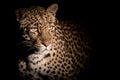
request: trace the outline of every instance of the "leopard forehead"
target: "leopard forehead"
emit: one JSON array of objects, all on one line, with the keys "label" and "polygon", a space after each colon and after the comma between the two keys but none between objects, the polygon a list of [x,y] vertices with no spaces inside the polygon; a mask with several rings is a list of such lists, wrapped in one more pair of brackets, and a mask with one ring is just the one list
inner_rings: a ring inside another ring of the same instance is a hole
[{"label": "leopard forehead", "polygon": [[45,8],[38,6],[30,6],[32,7],[25,8],[25,13],[33,15],[40,15],[44,13],[45,13]]},{"label": "leopard forehead", "polygon": [[23,8],[16,10],[16,17],[17,21],[21,24],[21,27],[28,27],[26,26],[30,25],[34,23],[35,24],[39,23],[37,24],[42,24],[41,28],[42,27],[46,26],[44,25],[46,24],[54,22],[56,22],[56,17],[55,16],[58,8],[56,4],[52,5],[45,9],[45,8],[38,6],[34,6],[26,8]]},{"label": "leopard forehead", "polygon": [[26,9],[26,10],[22,17],[22,20],[21,18],[20,22],[22,26],[20,27],[29,27],[33,28],[34,26],[35,25],[41,27],[45,26],[46,22],[47,24],[49,20],[49,18],[51,18],[47,13],[44,8],[39,7],[37,8],[32,8],[28,9],[30,8]]}]

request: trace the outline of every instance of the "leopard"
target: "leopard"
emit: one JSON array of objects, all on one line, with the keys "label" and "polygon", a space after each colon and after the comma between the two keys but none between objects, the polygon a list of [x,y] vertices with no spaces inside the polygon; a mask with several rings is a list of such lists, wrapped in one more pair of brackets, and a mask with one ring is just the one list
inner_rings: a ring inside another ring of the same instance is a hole
[{"label": "leopard", "polygon": [[89,64],[91,52],[92,52],[91,43],[84,29],[78,24],[73,24],[72,21],[66,21],[57,19],[56,15],[57,13],[58,8],[58,4],[57,3],[53,3],[46,8],[39,6],[32,6],[25,8],[20,8],[15,11],[16,16],[16,20],[19,24],[19,27],[23,34],[21,34],[24,39],[23,42],[27,43],[25,44],[26,46],[28,42],[31,47],[34,47],[38,50],[35,50],[30,54],[27,55],[25,60],[22,58],[18,59],[17,63],[18,67],[18,71],[21,78],[19,79],[22,80],[79,80],[79,79],[81,75]]}]

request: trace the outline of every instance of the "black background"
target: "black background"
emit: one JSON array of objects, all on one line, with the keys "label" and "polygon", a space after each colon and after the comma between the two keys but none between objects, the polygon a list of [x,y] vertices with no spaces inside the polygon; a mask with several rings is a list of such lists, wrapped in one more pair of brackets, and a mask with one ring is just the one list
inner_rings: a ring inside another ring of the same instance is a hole
[{"label": "black background", "polygon": [[[13,33],[11,37],[14,35],[15,35],[15,38],[12,40],[11,38],[10,40],[14,41],[14,44],[16,41],[14,40],[18,40],[19,38],[19,34],[18,34],[19,32],[17,26],[17,24],[15,16],[15,10],[22,7],[27,7],[31,6],[36,5],[42,6],[47,8],[47,7],[53,3],[57,3],[59,6],[57,14],[57,17],[65,19],[71,19],[79,21],[86,29],[87,30],[89,35],[91,38],[93,45],[94,52],[95,54],[94,61],[93,61],[91,69],[89,69],[85,77],[85,80],[96,80],[97,76],[97,73],[98,69],[97,71],[96,60],[96,52],[97,54],[96,47],[97,47],[96,42],[96,16],[97,6],[98,4],[94,2],[90,1],[73,0],[16,0],[8,6],[7,10],[7,14],[9,17],[7,18],[7,22],[8,20],[10,24],[7,24],[7,26],[11,26],[7,29],[11,30],[9,34],[12,33]],[[17,78],[13,75],[17,74],[13,72],[14,71],[11,67],[12,73],[11,72],[7,75],[12,74],[13,77],[13,78]],[[9,59],[13,59],[13,62],[15,61],[13,57]],[[13,54],[12,56],[15,55],[17,54]],[[10,66],[14,67],[12,65],[12,64]],[[13,64],[14,66],[14,63]]]}]

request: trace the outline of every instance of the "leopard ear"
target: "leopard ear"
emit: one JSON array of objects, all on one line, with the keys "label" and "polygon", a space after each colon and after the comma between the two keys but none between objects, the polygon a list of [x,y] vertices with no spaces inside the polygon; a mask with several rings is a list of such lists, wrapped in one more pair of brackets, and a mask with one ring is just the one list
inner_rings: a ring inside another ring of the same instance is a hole
[{"label": "leopard ear", "polygon": [[17,9],[15,12],[16,16],[16,20],[19,21],[21,20],[23,15],[25,11],[25,8],[19,8],[21,9]]},{"label": "leopard ear", "polygon": [[51,13],[53,16],[56,16],[56,13],[58,9],[58,4],[55,3],[51,5],[47,8],[47,12]]}]

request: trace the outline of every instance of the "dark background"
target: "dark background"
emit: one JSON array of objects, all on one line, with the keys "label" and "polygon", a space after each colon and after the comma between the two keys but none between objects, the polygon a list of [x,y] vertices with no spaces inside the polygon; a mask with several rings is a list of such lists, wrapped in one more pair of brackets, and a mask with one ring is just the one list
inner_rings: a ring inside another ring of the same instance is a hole
[{"label": "dark background", "polygon": [[[96,80],[98,71],[97,69],[96,60],[96,52],[97,54],[96,47],[97,47],[96,42],[96,15],[97,7],[97,3],[90,1],[73,0],[15,0],[13,3],[13,5],[9,6],[8,11],[9,14],[8,15],[10,18],[7,20],[12,22],[9,22],[13,24],[11,24],[13,28],[12,27],[13,30],[16,29],[14,35],[16,35],[15,40],[18,41],[19,39],[19,31],[17,26],[18,26],[16,21],[15,14],[15,10],[19,8],[32,6],[35,5],[42,6],[46,8],[53,3],[57,3],[59,7],[58,9],[57,16],[58,18],[67,19],[71,19],[77,21],[79,21],[82,26],[86,28],[87,31],[90,38],[91,38],[94,51],[95,55],[94,56],[93,62],[91,64],[90,68],[86,72],[84,78],[86,80]],[[14,77],[14,74],[13,75]]]}]

